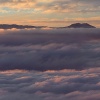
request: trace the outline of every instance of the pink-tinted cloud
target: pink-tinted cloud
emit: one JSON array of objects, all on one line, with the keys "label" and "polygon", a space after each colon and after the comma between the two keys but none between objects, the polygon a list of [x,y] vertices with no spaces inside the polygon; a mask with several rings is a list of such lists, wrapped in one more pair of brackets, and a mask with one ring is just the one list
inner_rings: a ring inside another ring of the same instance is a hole
[{"label": "pink-tinted cloud", "polygon": [[[92,99],[98,100],[100,99],[99,94],[100,96],[100,84],[99,79],[100,75],[98,71],[100,71],[100,68],[89,68],[91,69],[81,71],[69,70],[51,71],[42,72],[30,71],[29,72],[27,71],[15,70],[3,72],[4,73],[0,72],[0,81],[1,93],[3,93],[0,97],[1,100],[9,100],[12,98],[14,99],[12,100],[16,100],[16,98],[20,100],[23,99],[27,100],[32,100],[33,98],[36,100],[42,100],[40,99],[47,100],[62,100],[60,99],[67,100],[65,99],[74,100],[80,99],[83,100],[94,100]],[[9,76],[8,75],[9,72]],[[91,71],[92,70],[94,71]],[[8,79],[9,78],[9,81]],[[5,91],[7,92],[4,92]]]}]

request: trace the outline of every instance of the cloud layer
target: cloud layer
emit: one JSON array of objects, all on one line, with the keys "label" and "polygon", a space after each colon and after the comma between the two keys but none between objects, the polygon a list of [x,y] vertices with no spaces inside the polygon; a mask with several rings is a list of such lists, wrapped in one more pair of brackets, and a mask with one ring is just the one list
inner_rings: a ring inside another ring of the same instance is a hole
[{"label": "cloud layer", "polygon": [[72,69],[80,70],[93,67],[100,67],[100,51],[99,53],[100,47],[100,33],[99,35],[100,29],[52,29],[36,30],[32,29],[34,30],[14,30],[2,31],[0,37],[0,70],[23,69],[21,70],[36,70],[40,71],[51,70]]},{"label": "cloud layer", "polygon": [[81,29],[83,28],[77,29],[70,29],[65,29],[27,29],[23,30],[17,29],[0,30],[0,100],[55,100],[99,100],[100,98],[100,29],[95,29],[97,28],[91,29]]},{"label": "cloud layer", "polygon": [[5,0],[7,1],[3,0],[4,1],[0,0],[0,5],[2,8],[2,5],[7,7],[21,9],[34,8],[36,10],[40,10],[46,12],[57,12],[55,11],[60,12],[71,12],[69,11],[73,12],[77,11],[75,12],[95,12],[95,11],[99,12],[100,10],[100,1],[98,0],[94,0],[96,1],[92,0],[87,0],[89,1],[85,0],[84,1],[82,0],[61,0],[63,1],[59,0],[48,0],[50,1],[45,0],[39,1],[41,0]]},{"label": "cloud layer", "polygon": [[100,72],[100,68],[92,68],[94,69],[90,69],[81,71],[69,70],[51,71],[40,72],[30,71],[32,72],[18,70],[14,70],[10,71],[0,72],[0,100],[12,100],[10,99],[17,100],[23,100],[21,99],[28,100],[34,100],[32,99],[39,100],[63,100],[69,99],[67,100],[99,100],[100,98]]}]

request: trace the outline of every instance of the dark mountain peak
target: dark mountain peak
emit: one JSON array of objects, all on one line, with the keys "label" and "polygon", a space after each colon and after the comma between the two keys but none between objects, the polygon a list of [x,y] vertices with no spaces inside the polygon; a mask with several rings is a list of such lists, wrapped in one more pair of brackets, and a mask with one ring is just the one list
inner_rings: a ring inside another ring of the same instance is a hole
[{"label": "dark mountain peak", "polygon": [[67,27],[70,28],[97,28],[87,23],[73,23],[75,24],[71,24],[71,25]]}]

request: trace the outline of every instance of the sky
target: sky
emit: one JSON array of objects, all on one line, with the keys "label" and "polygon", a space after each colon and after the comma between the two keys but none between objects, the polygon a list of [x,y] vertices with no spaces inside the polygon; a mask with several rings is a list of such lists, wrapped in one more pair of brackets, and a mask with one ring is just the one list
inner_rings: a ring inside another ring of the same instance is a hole
[{"label": "sky", "polygon": [[53,27],[62,26],[66,26],[70,24],[78,22],[83,23],[89,23],[97,27],[100,27],[100,0],[0,0],[0,24],[17,24],[28,25],[45,26],[55,26]]}]

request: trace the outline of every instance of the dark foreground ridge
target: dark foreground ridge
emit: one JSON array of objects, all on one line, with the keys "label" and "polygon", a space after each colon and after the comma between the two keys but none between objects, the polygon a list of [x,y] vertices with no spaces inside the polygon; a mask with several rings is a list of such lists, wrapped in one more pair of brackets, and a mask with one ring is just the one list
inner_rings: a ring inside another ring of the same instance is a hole
[{"label": "dark foreground ridge", "polygon": [[27,25],[23,25],[11,24],[0,24],[0,29],[14,29],[12,28],[20,29],[33,28],[45,28],[47,26],[35,26]]},{"label": "dark foreground ridge", "polygon": [[87,23],[73,23],[75,24],[71,24],[71,25],[67,27],[70,28],[96,28],[96,27],[91,25]]}]

